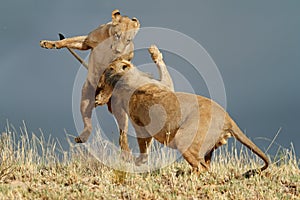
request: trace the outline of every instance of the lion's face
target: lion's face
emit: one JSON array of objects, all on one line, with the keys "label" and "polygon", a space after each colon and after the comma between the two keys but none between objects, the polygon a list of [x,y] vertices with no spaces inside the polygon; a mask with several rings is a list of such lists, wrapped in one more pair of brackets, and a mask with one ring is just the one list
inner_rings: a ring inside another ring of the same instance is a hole
[{"label": "lion's face", "polygon": [[103,73],[101,77],[103,79],[101,80],[100,78],[100,84],[107,84],[113,87],[117,84],[117,83],[128,71],[134,67],[132,63],[126,60],[122,59],[118,59],[114,61],[109,65],[109,66]]},{"label": "lion's face", "polygon": [[140,25],[139,21],[135,18],[130,19],[126,16],[121,16],[120,12],[118,10],[114,10],[112,13],[112,26],[110,30],[110,35],[112,39],[112,43],[111,47],[114,52],[117,53],[121,53],[125,51],[126,47],[128,47],[131,43],[139,29]]},{"label": "lion's face", "polygon": [[103,73],[100,78],[97,89],[96,100],[96,104],[99,105],[103,105],[107,103],[111,97],[113,92],[113,89],[118,82],[127,72],[133,68],[135,66],[128,61],[123,59],[116,59],[118,60],[113,61],[109,66]]}]

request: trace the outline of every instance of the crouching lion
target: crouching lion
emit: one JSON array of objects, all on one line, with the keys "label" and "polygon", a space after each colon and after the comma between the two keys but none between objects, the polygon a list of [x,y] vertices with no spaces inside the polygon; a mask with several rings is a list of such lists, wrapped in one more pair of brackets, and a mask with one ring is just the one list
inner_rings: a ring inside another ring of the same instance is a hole
[{"label": "crouching lion", "polygon": [[[152,79],[147,75],[140,71],[129,61],[118,59],[110,64],[101,77],[98,85],[101,89],[97,101],[102,101],[102,104],[106,102],[111,98],[112,104],[112,111],[116,110],[120,107],[127,113],[135,129],[141,155],[135,161],[136,165],[141,165],[147,161],[149,147],[153,138],[169,147],[178,149],[185,159],[192,167],[193,171],[208,170],[210,166],[211,157],[214,150],[225,143],[228,138],[232,136],[246,146],[261,158],[266,163],[260,169],[250,170],[243,175],[248,177],[266,169],[270,163],[268,157],[249,139],[245,135],[222,107],[212,100],[205,97],[193,94],[172,91],[159,82]],[[160,53],[158,49],[151,47],[150,51],[151,55]]]}]

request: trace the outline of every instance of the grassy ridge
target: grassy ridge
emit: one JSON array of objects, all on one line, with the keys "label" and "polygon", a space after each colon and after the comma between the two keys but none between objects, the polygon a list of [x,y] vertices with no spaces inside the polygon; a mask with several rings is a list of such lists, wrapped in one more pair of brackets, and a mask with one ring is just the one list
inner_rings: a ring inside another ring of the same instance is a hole
[{"label": "grassy ridge", "polygon": [[[57,142],[50,138],[28,136],[26,129],[22,129],[20,139],[16,139],[16,131],[8,130],[0,136],[0,199],[300,199],[300,177],[299,162],[292,151],[288,150],[283,151],[274,158],[272,166],[261,174],[249,179],[240,178],[239,175],[251,168],[255,168],[261,165],[260,160],[243,149],[240,151],[223,148],[215,153],[210,172],[205,172],[198,176],[187,172],[191,169],[185,161],[174,163],[162,169],[150,173],[134,174],[116,170],[107,167],[99,162],[86,151],[81,145],[73,146],[67,151],[63,150]],[[58,159],[58,153],[62,156]]]}]

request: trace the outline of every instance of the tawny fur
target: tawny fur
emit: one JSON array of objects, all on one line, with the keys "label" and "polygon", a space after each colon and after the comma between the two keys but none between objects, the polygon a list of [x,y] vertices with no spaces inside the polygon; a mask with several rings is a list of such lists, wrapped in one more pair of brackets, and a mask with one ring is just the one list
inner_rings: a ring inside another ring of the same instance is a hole
[{"label": "tawny fur", "polygon": [[140,150],[141,155],[136,159],[136,165],[141,165],[147,161],[148,151],[150,145],[153,138],[169,147],[178,149],[182,154],[185,159],[192,167],[196,172],[201,169],[208,170],[210,166],[211,157],[214,150],[225,143],[228,138],[233,136],[260,157],[266,164],[258,170],[251,170],[245,173],[245,177],[251,175],[266,169],[269,164],[269,159],[253,142],[246,137],[229,115],[224,109],[211,99],[197,95],[179,92],[174,92],[157,81],[155,81],[142,73],[128,61],[124,60],[116,60],[106,69],[102,75],[98,86],[107,88],[100,91],[99,98],[106,97],[98,100],[104,103],[111,97],[111,103],[112,111],[121,109],[128,114],[135,129]]},{"label": "tawny fur", "polygon": [[[134,47],[132,41],[140,25],[136,18],[131,19],[121,16],[118,10],[114,10],[112,13],[112,22],[102,25],[88,35],[75,37],[64,39],[64,35],[60,34],[61,40],[55,41],[42,40],[40,43],[41,47],[46,48],[54,48],[58,49],[63,48],[67,48],[77,60],[88,69],[88,76],[83,88],[82,91],[81,112],[84,123],[84,131],[79,135],[81,136],[75,138],[75,142],[79,143],[86,142],[91,132],[91,114],[93,107],[93,100],[96,106],[102,103],[94,101],[95,93],[95,83],[98,83],[99,77],[111,61],[116,58],[130,60],[133,58],[133,49]],[[153,51],[152,58],[156,64],[160,75],[160,81],[172,90],[173,90],[173,83],[166,66],[162,58],[162,54],[154,48],[148,51]],[[120,138],[119,142],[120,146],[123,151],[130,152],[127,138],[128,124],[128,117],[126,113],[121,111],[115,113],[120,132]],[[88,66],[72,49],[85,50],[91,49],[91,52]],[[108,100],[108,107],[111,112],[110,103]],[[106,46],[111,47],[111,51],[106,49]],[[131,157],[129,153],[125,153],[129,158]],[[96,93],[97,95],[99,92],[99,87]],[[121,48],[125,48],[123,52]]]},{"label": "tawny fur", "polygon": [[[97,84],[102,73],[113,60],[120,57],[126,60],[131,60],[133,57],[134,46],[132,41],[134,38],[140,26],[139,21],[135,18],[131,19],[125,16],[122,16],[118,10],[114,10],[112,13],[112,21],[106,24],[100,26],[85,36],[79,36],[56,41],[52,41],[44,40],[40,41],[40,46],[44,48],[55,49],[65,48],[83,50],[91,50],[88,65],[88,74],[82,90],[81,106],[80,106],[82,117],[84,124],[84,129],[80,135],[74,139],[78,143],[86,142],[92,130],[92,126],[91,119],[92,111],[95,106],[95,95]],[[127,141],[128,118],[126,113],[119,113],[116,117],[119,127],[121,136],[120,137]],[[129,152],[128,142],[121,144],[121,149]]]}]

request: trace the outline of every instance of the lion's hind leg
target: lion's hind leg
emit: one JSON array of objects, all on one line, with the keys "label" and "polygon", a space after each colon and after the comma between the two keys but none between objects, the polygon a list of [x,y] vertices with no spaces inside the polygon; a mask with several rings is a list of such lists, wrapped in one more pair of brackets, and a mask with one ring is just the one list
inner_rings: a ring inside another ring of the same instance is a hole
[{"label": "lion's hind leg", "polygon": [[78,143],[85,143],[88,139],[92,131],[92,118],[91,120],[92,115],[92,111],[95,105],[95,88],[91,85],[89,81],[86,80],[86,81],[83,86],[82,90],[82,94],[80,108],[81,113],[83,122],[84,124],[84,128],[83,130],[78,137],[75,138],[75,142]]},{"label": "lion's hind leg", "polygon": [[209,170],[210,164],[205,161],[209,160],[207,156],[206,158],[205,156],[200,154],[200,149],[201,145],[198,143],[202,141],[196,141],[195,134],[195,129],[192,122],[190,122],[185,125],[178,130],[175,137],[176,148],[179,150],[183,157],[191,166],[193,170],[193,172],[195,172],[198,174],[203,171],[205,171]]}]

